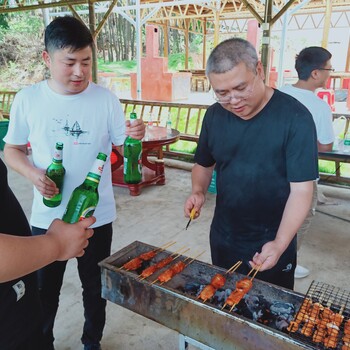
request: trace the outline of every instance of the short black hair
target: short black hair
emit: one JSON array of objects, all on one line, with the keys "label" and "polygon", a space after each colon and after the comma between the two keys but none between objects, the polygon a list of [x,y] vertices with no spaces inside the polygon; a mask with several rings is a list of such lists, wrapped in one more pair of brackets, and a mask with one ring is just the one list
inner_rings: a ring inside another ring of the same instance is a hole
[{"label": "short black hair", "polygon": [[311,46],[313,47],[308,47],[303,49],[296,57],[295,68],[298,74],[298,78],[301,80],[308,80],[311,75],[311,72],[316,69],[324,68],[327,62],[331,59],[332,55],[329,51],[321,47],[315,46]]},{"label": "short black hair", "polygon": [[79,20],[74,17],[70,16],[56,17],[47,27],[45,31],[45,50],[50,53],[56,50],[62,49],[69,48],[73,51],[79,50],[89,46],[92,48],[93,44],[93,38],[91,33],[87,26]]}]

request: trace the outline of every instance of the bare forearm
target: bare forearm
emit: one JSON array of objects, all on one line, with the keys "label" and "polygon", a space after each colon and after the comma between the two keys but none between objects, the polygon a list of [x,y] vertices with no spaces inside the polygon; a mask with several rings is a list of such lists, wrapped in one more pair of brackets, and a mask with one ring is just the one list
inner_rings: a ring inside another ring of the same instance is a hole
[{"label": "bare forearm", "polygon": [[326,144],[322,144],[318,142],[318,151],[321,152],[328,152],[332,151],[333,147],[333,143]]},{"label": "bare forearm", "polygon": [[302,184],[291,184],[291,192],[285,207],[284,212],[276,237],[276,241],[282,247],[283,251],[287,248],[305,219],[307,215],[311,205],[313,190],[313,181],[309,181]]},{"label": "bare forearm", "polygon": [[6,164],[12,168],[14,170],[25,177],[29,178],[29,173],[30,175],[34,167],[33,165],[28,158],[27,154],[26,153],[26,146],[17,146],[9,145],[5,144],[4,155]]},{"label": "bare forearm", "polygon": [[56,218],[49,227],[45,235],[37,236],[22,237],[4,234],[0,233],[0,282],[11,280],[20,277],[36,270],[56,260],[63,261],[67,260],[73,257],[80,257],[84,254],[84,250],[88,245],[88,240],[93,234],[93,229],[88,228],[97,220],[92,216],[74,224],[68,224]]},{"label": "bare forearm", "polygon": [[24,237],[12,236],[4,234],[0,234],[0,282],[5,282],[20,277],[37,270],[46,265],[56,260],[58,255],[58,249],[56,249],[54,242],[50,237],[46,236]]},{"label": "bare forearm", "polygon": [[212,174],[214,166],[212,167],[206,168],[201,166],[197,164],[196,163],[193,167],[192,172],[192,193],[206,193],[211,181]]}]

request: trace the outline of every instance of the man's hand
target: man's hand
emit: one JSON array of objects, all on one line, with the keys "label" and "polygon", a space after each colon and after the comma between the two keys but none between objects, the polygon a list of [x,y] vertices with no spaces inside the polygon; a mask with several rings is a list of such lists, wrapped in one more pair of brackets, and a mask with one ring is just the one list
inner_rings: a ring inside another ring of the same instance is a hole
[{"label": "man's hand", "polygon": [[126,129],[125,134],[135,139],[140,140],[144,137],[146,128],[144,123],[143,120],[139,119],[135,119],[137,120],[133,120],[131,124],[130,120],[126,120],[125,123]]},{"label": "man's hand", "polygon": [[46,175],[46,171],[42,169],[34,168],[35,169],[31,175],[30,178],[32,182],[37,189],[43,197],[50,198],[54,196],[59,193],[59,190],[54,181],[53,181],[49,178]]},{"label": "man's hand", "polygon": [[262,271],[270,269],[276,265],[279,260],[285,249],[284,249],[275,241],[272,241],[265,243],[262,248],[261,253],[256,252],[251,261],[249,262],[252,267],[256,268],[261,265],[260,271]]},{"label": "man's hand", "polygon": [[195,219],[200,216],[201,209],[204,204],[205,200],[205,195],[202,193],[194,193],[189,196],[185,203],[184,208],[184,213],[185,217],[190,217],[190,213],[194,207],[196,213],[194,219]]},{"label": "man's hand", "polygon": [[85,252],[84,250],[89,244],[88,240],[93,234],[93,229],[89,228],[96,220],[96,217],[89,217],[79,222],[74,224],[70,224],[66,223],[61,220],[57,219],[54,220],[48,229],[46,235],[51,238],[55,242],[55,246],[57,254],[56,260],[63,261],[67,260],[74,257],[79,257],[83,256]]}]

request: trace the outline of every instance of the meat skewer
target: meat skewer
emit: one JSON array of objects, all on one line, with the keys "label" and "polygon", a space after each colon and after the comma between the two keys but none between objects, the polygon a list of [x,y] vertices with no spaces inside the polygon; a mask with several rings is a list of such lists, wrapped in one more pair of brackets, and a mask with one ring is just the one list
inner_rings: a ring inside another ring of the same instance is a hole
[{"label": "meat skewer", "polygon": [[158,281],[162,283],[165,283],[169,281],[174,276],[182,271],[187,265],[182,261],[178,261],[168,269],[158,276]]},{"label": "meat skewer", "polygon": [[163,246],[145,253],[143,253],[124,264],[121,268],[124,268],[125,270],[132,271],[136,270],[140,267],[141,267],[143,261],[147,261],[152,259],[155,255],[164,250],[168,248],[177,242],[172,242],[167,243]]},{"label": "meat skewer", "polygon": [[[211,299],[214,295],[217,289],[222,288],[226,282],[226,278],[222,275],[220,274],[216,274],[211,280],[210,284],[209,284],[205,287],[204,288],[198,296],[197,299],[199,298],[203,300],[203,304],[204,302],[205,304],[206,300]],[[226,274],[230,272],[233,272],[241,265],[242,261],[238,261],[238,262],[231,267],[231,268],[226,271]]]},{"label": "meat skewer", "polygon": [[[176,252],[167,257],[152,265],[143,270],[139,277],[141,277],[141,279],[144,279],[150,276],[157,271],[169,264],[174,260],[176,259],[182,254],[189,250],[191,248],[189,248],[184,251],[182,250],[186,247],[183,247]],[[173,255],[177,253],[179,253],[175,256]]]},{"label": "meat skewer", "polygon": [[290,322],[289,326],[287,328],[288,331],[291,332],[296,332],[299,328],[301,322],[304,321],[305,317],[305,314],[306,316],[309,309],[312,304],[312,303],[311,299],[307,298],[305,298],[294,320]]},{"label": "meat skewer", "polygon": [[345,306],[346,305],[342,305],[338,313],[334,312],[330,314],[329,313],[329,318],[327,319],[328,323],[326,323],[326,330],[327,334],[323,341],[323,344],[327,347],[333,349],[337,347],[338,343],[339,328],[343,321],[344,317],[342,314],[344,310]]},{"label": "meat skewer", "polygon": [[167,282],[177,274],[183,271],[183,269],[189,265],[191,263],[198,257],[204,253],[206,251],[203,251],[194,258],[193,258],[186,264],[185,262],[189,259],[191,258],[187,257],[184,261],[180,261],[174,264],[168,269],[159,275],[157,279],[154,280],[151,284],[155,283],[156,281],[160,281],[161,283],[162,284]]},{"label": "meat skewer", "polygon": [[[222,311],[227,305],[231,306],[230,311],[231,312],[236,305],[241,301],[245,294],[249,292],[249,291],[252,287],[253,283],[252,282],[256,275],[260,269],[261,265],[259,265],[257,269],[253,268],[247,275],[247,276],[240,280],[236,282],[236,287],[235,289],[229,296],[225,301],[224,306],[223,304]],[[253,276],[249,278],[250,274],[255,270]]]}]

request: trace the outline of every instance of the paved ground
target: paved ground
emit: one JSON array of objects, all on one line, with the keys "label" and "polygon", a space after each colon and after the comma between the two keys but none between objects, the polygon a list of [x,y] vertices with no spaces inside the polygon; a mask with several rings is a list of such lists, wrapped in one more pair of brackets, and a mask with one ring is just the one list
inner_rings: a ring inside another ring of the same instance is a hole
[{"label": "paved ground", "polygon": [[[208,239],[209,228],[215,202],[215,195],[209,193],[205,207],[199,220],[192,223],[188,231],[183,230],[187,222],[183,215],[183,204],[190,190],[190,172],[168,166],[166,170],[167,182],[165,186],[144,188],[140,197],[131,197],[126,189],[114,187],[114,190],[119,216],[114,225],[114,235],[112,251],[115,252],[136,240],[157,246],[174,239],[180,245],[186,245],[191,249],[187,256],[203,250],[207,251],[198,259],[210,263]],[[311,268],[311,276],[296,282],[295,290],[304,294],[313,280],[325,282],[350,291],[349,271],[350,267],[349,248],[350,188],[346,189],[320,185],[325,195],[337,201],[338,205],[324,205],[318,206],[316,215],[299,255],[300,264]],[[107,322],[102,343],[103,350],[153,350],[160,349],[165,350],[178,349],[178,334],[156,323],[109,302],[107,306]],[[72,350],[81,349],[80,340],[83,318],[80,283],[77,273],[75,260],[71,260],[68,264],[61,296],[60,306],[55,326],[56,350]],[[30,214],[32,195],[30,183],[9,169],[10,184],[28,215]]]}]

